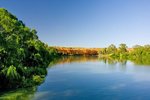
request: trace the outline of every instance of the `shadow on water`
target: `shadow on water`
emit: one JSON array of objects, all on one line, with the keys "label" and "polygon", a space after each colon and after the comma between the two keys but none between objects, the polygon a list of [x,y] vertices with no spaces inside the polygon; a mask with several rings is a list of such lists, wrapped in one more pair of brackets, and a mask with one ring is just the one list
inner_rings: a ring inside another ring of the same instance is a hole
[{"label": "shadow on water", "polygon": [[[120,59],[104,58],[99,58],[95,56],[68,56],[70,57],[65,56],[64,57],[56,58],[52,61],[50,62],[49,67],[49,68],[54,66],[55,65],[63,64],[74,63],[75,63],[94,62],[92,63],[97,62],[101,62],[105,64],[106,65],[111,65],[112,69],[116,67],[118,64],[119,66],[119,68],[123,70],[126,69],[126,65],[128,61],[127,59]],[[35,93],[37,93],[37,90],[38,86],[36,86],[34,87],[22,89],[19,89],[11,91],[3,92],[0,91],[0,100],[31,100],[35,98]],[[131,60],[132,63],[136,65],[148,65],[148,66],[150,65],[150,61],[149,61],[150,59],[148,59],[144,58],[146,59],[141,59]],[[37,95],[39,94],[36,94],[36,97],[38,97]]]}]

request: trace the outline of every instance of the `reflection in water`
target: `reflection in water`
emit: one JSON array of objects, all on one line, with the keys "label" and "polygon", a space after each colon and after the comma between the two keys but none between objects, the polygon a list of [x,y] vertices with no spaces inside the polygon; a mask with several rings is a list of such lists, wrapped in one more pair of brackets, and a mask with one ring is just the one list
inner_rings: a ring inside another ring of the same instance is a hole
[{"label": "reflection in water", "polygon": [[0,100],[30,100],[34,98],[34,94],[37,90],[37,87],[29,87],[31,88],[22,89],[18,89],[14,91],[4,92],[0,93]]},{"label": "reflection in water", "polygon": [[53,59],[52,63],[51,61],[49,65],[50,66],[52,66],[58,64],[72,63],[78,62],[78,63],[82,62],[86,62],[91,61],[89,62],[94,62],[98,61],[98,57],[96,56],[64,56],[62,57]]},{"label": "reflection in water", "polygon": [[125,66],[127,62],[127,60],[125,59],[119,59],[105,58],[100,58],[96,56],[64,56],[62,57],[53,59],[53,61],[48,65],[51,66],[58,64],[72,63],[79,62],[77,63],[86,62],[94,62],[101,61],[105,63],[106,64],[113,65],[117,65],[115,64],[120,63],[120,65],[124,65]]},{"label": "reflection in water", "polygon": [[[76,81],[83,77],[79,75],[86,72],[87,74],[88,75],[81,80],[84,83],[83,79],[85,79],[88,77],[94,77],[89,73],[88,72],[88,70],[84,70],[89,68],[90,69],[89,71],[93,71],[93,73],[102,73],[105,75],[103,76],[97,76],[93,78],[90,78],[96,83],[86,83],[87,87],[85,89],[90,87],[87,85],[89,84],[93,84],[100,88],[104,87],[104,86],[100,87],[103,83],[100,82],[101,83],[96,84],[97,80],[98,82],[100,81],[99,78],[101,78],[106,81],[102,81],[102,82],[107,82],[109,74],[110,74],[110,76],[116,75],[114,74],[111,75],[110,73],[107,75],[106,73],[115,71],[118,70],[120,71],[118,72],[125,72],[130,73],[130,72],[134,73],[134,74],[133,78],[137,81],[141,81],[145,80],[149,81],[149,79],[145,77],[150,75],[145,71],[149,71],[149,68],[141,67],[139,69],[138,67],[133,65],[133,63],[131,67],[130,64],[131,62],[125,59],[99,58],[95,56],[68,56],[70,57],[63,56],[65,57],[56,58],[50,63],[50,67],[63,65],[65,64],[70,67],[68,67],[63,69],[61,69],[60,72],[57,72],[49,72],[48,78],[51,77],[52,77],[52,79],[48,80],[44,83],[43,84],[45,88],[41,87],[40,87],[39,91],[37,88],[37,86],[30,88],[23,89],[19,89],[14,91],[4,92],[0,93],[0,100],[27,100],[38,99],[38,100],[42,99],[43,96],[47,95],[47,100],[50,98],[49,95],[57,96],[61,95],[61,91],[59,91],[56,93],[51,92],[51,89],[56,90],[58,89],[59,90],[55,85],[59,84],[61,80],[64,81],[64,85],[65,83],[66,78],[64,79],[62,78],[67,77],[70,79],[66,81],[68,81],[72,80],[72,85],[74,82],[74,86],[76,86],[77,83],[81,89],[80,85],[84,87],[85,83],[83,86],[83,84],[79,84],[79,82],[76,83]],[[115,90],[125,87],[126,83],[127,84],[125,80],[120,80],[123,79],[119,77],[120,75],[114,76],[118,78],[118,79],[114,80],[116,81],[113,86],[114,79],[113,82],[111,79],[112,84],[108,84],[109,82],[107,83],[110,89]],[[53,80],[53,76],[51,73],[53,74],[57,73],[56,75],[61,73],[62,72],[67,73],[67,71],[73,73],[73,70],[76,70],[75,68],[77,68],[77,71],[79,70],[80,72],[78,77],[76,76],[70,76],[70,73],[68,73],[66,77],[64,74],[64,77],[60,78],[55,76]],[[68,96],[72,93],[76,96],[80,95],[78,94],[80,93],[76,92],[77,95],[74,94],[76,87],[72,87],[70,87],[75,89],[73,90],[65,90],[63,91],[64,86],[60,86],[61,89],[62,87],[62,93],[66,93],[66,96]],[[147,65],[150,63],[148,59],[144,60],[140,59],[137,60],[136,59],[134,64]],[[54,86],[53,84],[51,88],[49,85],[51,83],[47,83],[47,81],[50,81],[52,84],[55,80],[56,81]],[[88,64],[84,67],[83,67],[82,63],[86,63]],[[47,89],[46,91],[42,91],[40,90],[45,90],[43,89]],[[90,65],[89,61],[93,63]],[[75,65],[76,63],[78,64],[74,67],[74,63]],[[74,78],[78,79],[77,80],[73,80]],[[123,77],[128,77],[126,76],[120,76]],[[125,79],[128,81],[129,81],[129,79]],[[108,91],[103,91],[105,92],[109,91],[107,90]],[[57,77],[58,78],[58,82],[57,79]],[[119,82],[122,81],[124,82]],[[103,84],[105,85],[106,83]],[[66,91],[68,92],[63,92]],[[56,94],[58,93],[59,95]]]},{"label": "reflection in water", "polygon": [[139,65],[148,65],[149,67],[150,63],[150,55],[149,57],[139,58],[138,57],[135,59],[130,60],[134,62],[134,64]]},{"label": "reflection in water", "polygon": [[72,63],[79,62],[77,63],[86,62],[94,62],[101,61],[105,63],[105,64],[114,65],[118,64],[119,62],[120,66],[126,66],[127,61],[130,61],[136,65],[148,65],[149,67],[150,63],[150,58],[145,58],[141,59],[143,58],[138,58],[130,60],[126,59],[121,59],[107,58],[100,58],[96,56],[65,56],[58,58],[54,58],[52,62],[50,62],[49,66],[52,66],[58,64]]}]

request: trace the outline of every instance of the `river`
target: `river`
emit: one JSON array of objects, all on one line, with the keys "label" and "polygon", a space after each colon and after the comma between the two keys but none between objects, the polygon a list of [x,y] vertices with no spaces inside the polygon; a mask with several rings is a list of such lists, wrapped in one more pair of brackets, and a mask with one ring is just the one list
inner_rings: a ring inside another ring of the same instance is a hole
[{"label": "river", "polygon": [[150,98],[150,65],[138,64],[135,63],[127,60],[123,60],[117,61],[119,60],[104,59],[100,59],[96,57],[64,57],[66,58],[61,58],[50,63],[50,66],[47,68],[48,74],[46,77],[44,82],[39,86],[34,87],[30,88],[22,89],[15,90],[3,93],[1,93],[0,98],[0,100],[55,100],[149,100]]}]

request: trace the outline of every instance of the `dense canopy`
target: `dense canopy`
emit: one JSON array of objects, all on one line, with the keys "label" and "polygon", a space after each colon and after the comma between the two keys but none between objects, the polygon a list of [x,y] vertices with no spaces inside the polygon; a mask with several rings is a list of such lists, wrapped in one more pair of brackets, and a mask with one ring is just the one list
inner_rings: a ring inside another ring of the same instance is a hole
[{"label": "dense canopy", "polygon": [[46,68],[48,65],[51,58],[50,53],[48,50],[47,46],[39,40],[37,34],[36,36],[37,31],[33,29],[33,30],[25,26],[25,25],[22,21],[17,19],[17,17],[13,15],[6,10],[2,8],[0,8],[0,80],[1,80],[0,84],[0,88],[11,88],[22,87],[26,87],[26,85],[30,86],[31,85],[30,83],[38,84],[38,83],[42,82],[43,77],[46,75]]}]

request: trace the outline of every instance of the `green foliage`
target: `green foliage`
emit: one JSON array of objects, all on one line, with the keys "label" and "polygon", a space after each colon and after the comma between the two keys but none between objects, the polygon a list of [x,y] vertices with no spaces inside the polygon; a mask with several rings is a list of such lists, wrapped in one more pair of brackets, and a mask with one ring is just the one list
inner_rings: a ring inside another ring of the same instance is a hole
[{"label": "green foliage", "polygon": [[150,45],[140,46],[141,45],[137,45],[133,47],[133,51],[130,52],[130,59],[136,61],[137,63],[139,62],[143,63],[141,62],[147,62],[145,63],[149,65],[150,63]]},{"label": "green foliage", "polygon": [[106,57],[119,58],[126,58],[128,55],[127,47],[126,44],[121,44],[120,43],[119,48],[115,48],[117,47],[113,44],[112,43],[109,47],[108,45],[108,48],[102,48],[99,52],[99,56],[102,57]]},{"label": "green foliage", "polygon": [[119,52],[122,53],[126,53],[127,51],[127,45],[123,43],[119,45]]},{"label": "green foliage", "polygon": [[127,48],[126,44],[120,44],[118,49],[117,47],[116,49],[116,46],[112,44],[107,48],[104,48],[99,51],[99,56],[102,57],[109,57],[113,58],[126,59],[134,60],[138,62],[141,61],[145,60],[144,59],[148,62],[150,62],[150,61],[147,60],[150,59],[150,45],[140,46],[141,45],[136,45],[132,48],[128,49]]},{"label": "green foliage", "polygon": [[[49,64],[50,60],[56,55],[56,52],[52,49],[50,48],[38,39],[38,37],[36,34],[37,32],[34,28],[33,30],[25,26],[25,25],[22,21],[18,20],[16,16],[13,15],[6,10],[2,8],[0,8],[0,80],[1,80],[0,84],[0,88],[13,88],[31,86],[34,81],[32,80],[36,80],[38,77],[36,76],[41,76],[41,75],[45,76],[47,74],[46,69],[46,68]],[[33,75],[37,77],[32,78]],[[40,82],[42,81],[37,81]]]},{"label": "green foliage", "polygon": [[115,54],[117,50],[116,46],[113,44],[111,44],[107,49],[107,53],[111,54]]},{"label": "green foliage", "polygon": [[43,78],[38,75],[33,75],[33,79],[34,83],[38,85],[39,84],[43,82],[45,80]]},{"label": "green foliage", "polygon": [[7,70],[6,75],[7,78],[11,80],[15,79],[19,79],[19,75],[17,71],[16,70],[16,66],[15,68],[12,64]]}]

